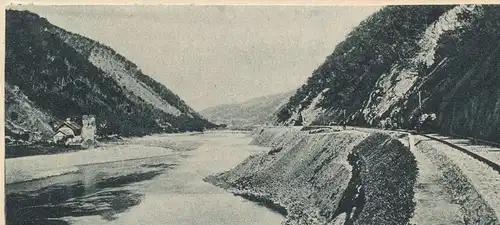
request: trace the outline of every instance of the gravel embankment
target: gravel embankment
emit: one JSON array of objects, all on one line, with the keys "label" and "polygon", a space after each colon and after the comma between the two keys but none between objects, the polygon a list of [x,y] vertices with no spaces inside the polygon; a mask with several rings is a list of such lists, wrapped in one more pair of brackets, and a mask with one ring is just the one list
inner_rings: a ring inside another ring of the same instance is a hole
[{"label": "gravel embankment", "polygon": [[439,168],[439,164],[435,164],[428,153],[427,155],[419,148],[415,147],[414,137],[411,134],[409,142],[410,148],[416,159],[418,168],[418,175],[414,190],[415,190],[414,202],[416,203],[415,210],[412,218],[410,221],[411,224],[424,224],[447,225],[451,224],[458,225],[464,224],[464,216],[460,205],[455,201],[453,201],[453,195],[449,192],[449,188],[444,181],[444,174]]},{"label": "gravel embankment", "polygon": [[438,175],[438,181],[446,191],[443,195],[451,197],[451,203],[460,206],[462,217],[457,219],[462,224],[500,224],[498,220],[498,212],[500,209],[500,177],[498,173],[485,164],[474,159],[468,155],[443,144],[418,135],[415,139],[415,147],[417,154],[423,154],[431,163],[435,165]]},{"label": "gravel embankment", "polygon": [[361,157],[362,168],[361,177],[362,184],[365,194],[365,204],[358,218],[352,224],[407,224],[414,210],[415,204],[413,201],[414,192],[413,188],[417,175],[417,167],[415,159],[408,147],[403,145],[402,143],[386,134],[377,133],[371,135],[355,148],[354,152],[358,152]]},{"label": "gravel embankment", "polygon": [[254,131],[254,144],[272,147],[268,153],[251,156],[232,170],[212,176],[206,177],[206,181],[229,190],[235,194],[257,201],[287,216],[283,224],[407,224],[414,209],[413,196],[413,188],[417,175],[417,169],[415,160],[409,149],[400,142],[385,134],[372,134],[356,131],[348,131],[312,134],[289,128],[267,128]]}]

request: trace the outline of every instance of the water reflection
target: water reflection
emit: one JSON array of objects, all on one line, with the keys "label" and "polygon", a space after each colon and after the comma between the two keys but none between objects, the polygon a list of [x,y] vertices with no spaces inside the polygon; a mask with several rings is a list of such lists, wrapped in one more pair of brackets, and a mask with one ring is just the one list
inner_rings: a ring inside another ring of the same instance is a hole
[{"label": "water reflection", "polygon": [[6,205],[6,214],[7,224],[17,225],[22,224],[70,224],[60,218],[69,216],[74,217],[82,216],[99,215],[105,220],[116,220],[116,214],[122,212],[131,207],[139,204],[143,195],[138,190],[129,187],[134,183],[149,180],[163,173],[177,164],[158,163],[159,159],[123,162],[103,165],[90,165],[80,168],[79,173],[50,178],[43,180],[7,186]]}]

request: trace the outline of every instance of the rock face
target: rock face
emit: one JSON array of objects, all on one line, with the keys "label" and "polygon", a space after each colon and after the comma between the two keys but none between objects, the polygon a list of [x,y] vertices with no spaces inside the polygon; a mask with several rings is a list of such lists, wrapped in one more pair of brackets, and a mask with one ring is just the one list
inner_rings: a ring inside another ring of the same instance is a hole
[{"label": "rock face", "polygon": [[228,126],[239,127],[251,125],[263,125],[267,123],[271,124],[275,122],[274,114],[283,106],[294,93],[293,91],[279,94],[260,97],[249,100],[241,103],[229,104],[211,107],[204,110],[200,111],[201,115],[211,121],[218,124],[227,124]]},{"label": "rock face", "polygon": [[176,95],[168,89],[140,71],[137,66],[107,46],[77,34],[69,32],[51,24],[45,19],[26,11],[6,10],[6,66],[5,70],[6,92],[6,133],[12,137],[26,134],[30,140],[49,135],[52,131],[52,125],[62,119],[69,117],[80,117],[84,115],[95,115],[98,135],[116,134],[125,135],[140,135],[156,132],[172,132],[192,130],[201,130],[205,127],[212,127],[213,124],[204,119]]},{"label": "rock face", "polygon": [[[284,107],[276,114],[277,124],[293,124],[301,115],[306,125],[345,121],[351,124],[376,126],[387,118],[391,118],[401,127],[408,127],[408,118],[419,109],[419,91],[421,95],[423,113],[437,113],[436,129],[446,134],[451,133],[496,141],[500,139],[500,88],[500,80],[498,59],[500,46],[497,41],[500,36],[500,7],[489,5],[454,5],[436,6],[388,6],[371,16],[354,29],[343,42],[336,46],[335,50],[296,93]],[[342,110],[346,111],[345,117]]]},{"label": "rock face", "polygon": [[408,224],[415,206],[413,199],[413,188],[417,175],[417,168],[415,159],[407,147],[397,140],[385,134],[370,134],[354,131],[312,134],[292,128],[270,128],[256,131],[253,143],[271,147],[268,153],[252,156],[230,171],[207,177],[206,181],[227,189],[235,194],[257,201],[287,216],[283,224]]}]

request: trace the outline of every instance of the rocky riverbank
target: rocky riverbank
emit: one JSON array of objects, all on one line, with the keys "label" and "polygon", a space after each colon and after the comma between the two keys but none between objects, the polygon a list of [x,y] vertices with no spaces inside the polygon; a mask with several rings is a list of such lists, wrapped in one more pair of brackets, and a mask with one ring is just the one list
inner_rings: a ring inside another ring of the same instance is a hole
[{"label": "rocky riverbank", "polygon": [[415,159],[407,146],[391,136],[377,133],[371,134],[355,131],[347,131],[312,134],[292,128],[267,128],[255,130],[253,144],[270,147],[269,152],[251,156],[232,170],[205,178],[206,181],[229,190],[234,194],[259,202],[285,215],[286,219],[282,224],[405,224],[409,222],[415,207],[413,200],[414,193],[413,188],[417,177],[418,171]]}]

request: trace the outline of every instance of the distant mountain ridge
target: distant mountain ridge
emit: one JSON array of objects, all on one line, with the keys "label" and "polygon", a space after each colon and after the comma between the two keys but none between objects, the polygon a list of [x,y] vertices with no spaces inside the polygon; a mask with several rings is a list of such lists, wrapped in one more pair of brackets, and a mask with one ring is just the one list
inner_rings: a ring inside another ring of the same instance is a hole
[{"label": "distant mountain ridge", "polygon": [[[402,127],[408,127],[408,118],[419,111],[418,92],[422,93],[422,113],[437,113],[437,131],[447,134],[457,134],[496,141],[500,140],[500,69],[500,55],[500,7],[495,5],[430,5],[426,6],[388,6],[375,13],[353,30],[343,42],[337,45],[334,51],[312,74],[308,80],[275,116],[278,124],[292,124],[301,116],[306,124],[320,124],[324,121],[329,122],[347,121],[350,125],[377,126],[382,121],[390,117]],[[346,119],[342,116],[345,109]]]},{"label": "distant mountain ridge", "polygon": [[201,115],[209,120],[219,124],[226,124],[230,126],[262,125],[267,123],[271,124],[275,122],[273,116],[288,100],[293,95],[295,91],[259,97],[248,100],[241,103],[227,104],[211,107],[200,111]]},{"label": "distant mountain ridge", "polygon": [[12,136],[23,134],[31,136],[27,139],[38,139],[51,133],[51,124],[67,117],[78,117],[84,114],[93,114],[97,116],[99,134],[141,135],[156,132],[176,132],[201,129],[215,125],[204,119],[175,94],[167,88],[141,72],[136,65],[129,61],[109,47],[80,35],[72,33],[51,24],[47,20],[27,11],[6,10],[6,65],[5,69],[6,91],[5,107],[6,117],[6,132]]}]

